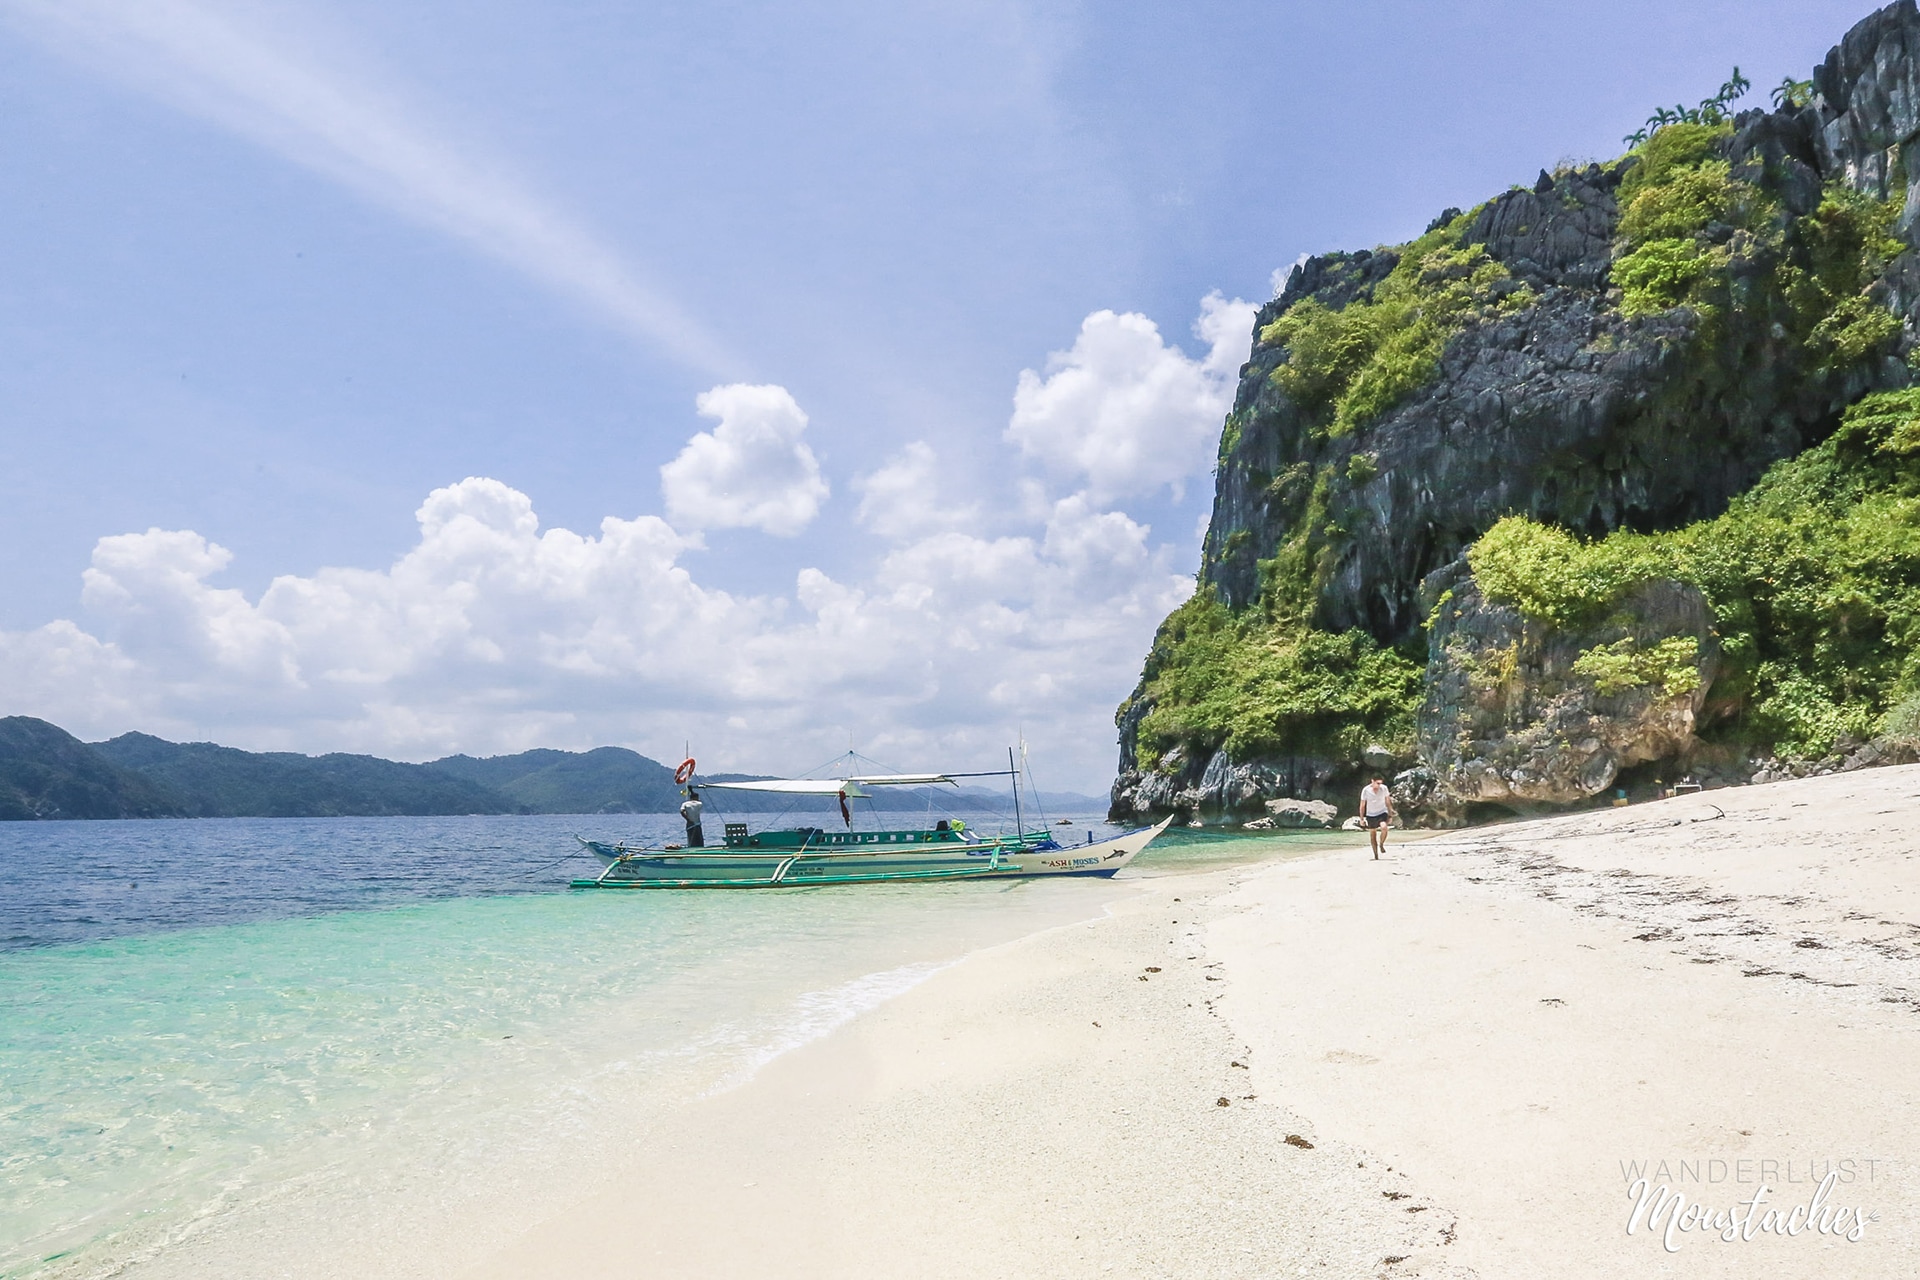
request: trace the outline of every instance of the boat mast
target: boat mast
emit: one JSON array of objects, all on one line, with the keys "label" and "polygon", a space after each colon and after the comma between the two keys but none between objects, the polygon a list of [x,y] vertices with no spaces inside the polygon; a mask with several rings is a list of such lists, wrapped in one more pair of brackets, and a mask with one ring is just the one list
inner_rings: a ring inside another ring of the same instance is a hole
[{"label": "boat mast", "polygon": [[1014,757],[1014,750],[1010,746],[1009,751],[1010,774],[1012,781],[1014,802],[1016,813],[1016,838],[1024,838],[1024,828],[1021,812],[1019,792],[1019,777]]}]

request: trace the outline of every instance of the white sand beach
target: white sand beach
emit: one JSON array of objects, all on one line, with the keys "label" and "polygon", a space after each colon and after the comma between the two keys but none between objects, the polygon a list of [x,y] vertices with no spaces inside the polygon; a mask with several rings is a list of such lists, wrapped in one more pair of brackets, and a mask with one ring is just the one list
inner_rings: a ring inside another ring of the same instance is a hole
[{"label": "white sand beach", "polygon": [[[1915,883],[1920,770],[1891,768],[1397,841],[1380,863],[1355,848],[1236,872],[1137,883],[1102,921],[1057,930],[974,957],[730,1093],[701,1103],[615,1177],[605,1198],[536,1224],[476,1275],[665,1276],[1909,1276],[1920,1273],[1914,1155],[1920,1151],[1920,890]],[[1665,1160],[1673,1189],[1717,1212],[1750,1202],[1762,1178],[1772,1187],[1756,1216],[1807,1202],[1830,1164],[1838,1176],[1823,1205],[1868,1213],[1857,1242],[1809,1230],[1724,1241],[1705,1230],[1629,1233],[1628,1165]]]},{"label": "white sand beach", "polygon": [[[1857,772],[1459,833],[1398,846],[1387,865],[1331,857],[1263,872],[1223,899],[1208,942],[1232,978],[1223,1010],[1256,1050],[1256,1078],[1321,1129],[1386,1157],[1461,1221],[1448,1255],[1486,1276],[1909,1276],[1920,1273],[1914,1155],[1919,1152],[1920,900],[1916,895],[1920,769]],[[1643,1230],[1627,1235],[1632,1161],[1672,1175],[1667,1185],[1718,1212],[1748,1201],[1763,1180],[1772,1188],[1759,1210],[1805,1204],[1830,1165],[1838,1176],[1826,1203],[1875,1213],[1854,1243],[1807,1231],[1723,1242],[1708,1231],[1676,1232],[1674,1253]]]},{"label": "white sand beach", "polygon": [[[1088,884],[1090,918],[976,953],[729,1089],[657,1114],[607,1116],[618,1142],[582,1142],[572,1184],[599,1191],[510,1197],[473,1188],[395,1187],[399,1200],[250,1251],[246,1268],[216,1239],[163,1253],[131,1274],[539,1277],[1579,1277],[1908,1277],[1919,1274],[1920,890],[1915,884],[1920,768],[1876,770],[1435,835],[1405,834],[1376,862],[1356,834],[1351,847],[1223,871]],[[1724,1216],[1769,1188],[1752,1221],[1808,1203],[1829,1168],[1837,1175],[1819,1206],[1842,1234],[1662,1230],[1695,1202]],[[1687,1198],[1652,1230],[1627,1231],[1637,1170]],[[534,1185],[509,1146],[501,1148],[498,1187]]]}]

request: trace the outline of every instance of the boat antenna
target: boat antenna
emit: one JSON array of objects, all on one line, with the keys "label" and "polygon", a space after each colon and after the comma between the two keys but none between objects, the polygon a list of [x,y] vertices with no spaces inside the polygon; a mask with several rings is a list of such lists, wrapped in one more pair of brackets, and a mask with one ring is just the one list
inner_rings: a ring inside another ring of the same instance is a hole
[{"label": "boat antenna", "polygon": [[1019,787],[1019,776],[1015,761],[1013,748],[1009,746],[1009,760],[1016,820],[1016,839],[1024,836],[1024,826],[1021,814]]},{"label": "boat antenna", "polygon": [[1042,826],[1051,826],[1041,794],[1031,773],[1028,744],[1022,727],[1019,738],[1020,767],[1026,778]]}]

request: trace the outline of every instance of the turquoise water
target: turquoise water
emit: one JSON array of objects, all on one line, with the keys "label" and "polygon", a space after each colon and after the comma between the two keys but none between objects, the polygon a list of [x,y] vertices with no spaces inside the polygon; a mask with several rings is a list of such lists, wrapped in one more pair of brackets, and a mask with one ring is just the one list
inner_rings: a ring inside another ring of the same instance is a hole
[{"label": "turquoise water", "polygon": [[[568,825],[594,824],[593,834],[636,836],[648,819],[485,819],[11,825],[0,834],[0,916],[14,949],[0,954],[0,1275],[98,1274],[254,1217],[281,1189],[298,1184],[305,1202],[369,1193],[417,1168],[454,1180],[506,1149],[589,1142],[606,1107],[631,1112],[729,1086],[778,1053],[820,1035],[974,949],[1097,913],[1115,889],[1099,881],[877,886],[783,892],[602,894],[556,891],[576,865],[551,866]],[[1133,876],[1219,866],[1303,845],[1176,837],[1153,849]],[[74,850],[114,848],[111,876],[75,885]]]}]

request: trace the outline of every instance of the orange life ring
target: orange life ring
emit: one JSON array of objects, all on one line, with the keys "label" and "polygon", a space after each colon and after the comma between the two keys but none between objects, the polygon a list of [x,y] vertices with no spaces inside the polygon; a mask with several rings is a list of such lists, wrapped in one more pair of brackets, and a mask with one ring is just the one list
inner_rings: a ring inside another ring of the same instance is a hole
[{"label": "orange life ring", "polygon": [[684,785],[694,775],[696,764],[694,758],[690,757],[681,762],[674,772],[674,780],[676,784]]}]

